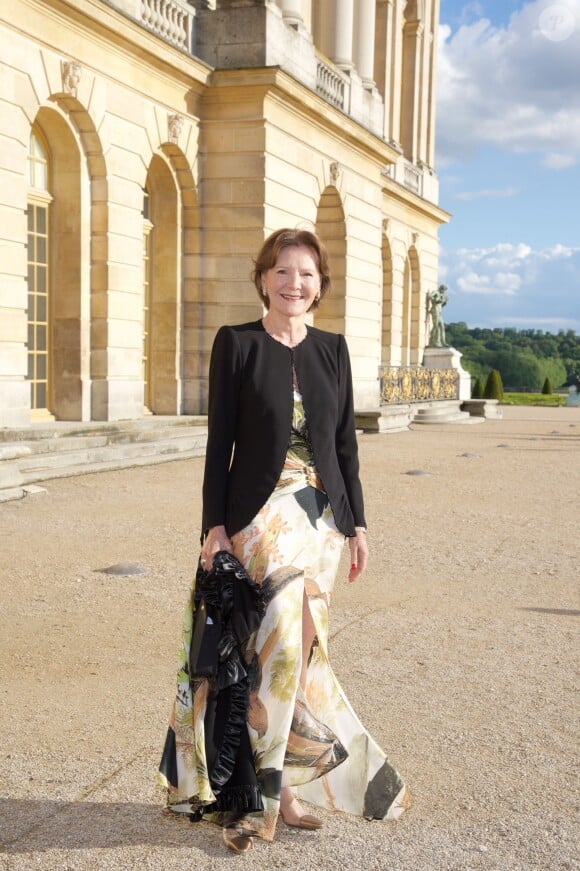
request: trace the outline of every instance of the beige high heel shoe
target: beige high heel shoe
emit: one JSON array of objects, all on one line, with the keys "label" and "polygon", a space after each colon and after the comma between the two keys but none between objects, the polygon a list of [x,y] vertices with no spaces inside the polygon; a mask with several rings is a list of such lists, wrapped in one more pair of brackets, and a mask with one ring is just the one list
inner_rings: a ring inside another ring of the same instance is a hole
[{"label": "beige high heel shoe", "polygon": [[[280,809],[280,814],[284,823],[288,826],[310,831],[317,830],[323,827],[323,821],[319,818],[309,814],[303,814],[299,816],[296,822],[291,822],[285,818],[281,808]],[[292,801],[298,803],[296,799]]]},{"label": "beige high heel shoe", "polygon": [[229,850],[239,854],[248,852],[253,847],[253,838],[248,835],[238,833],[235,829],[222,828],[222,836],[224,843]]}]

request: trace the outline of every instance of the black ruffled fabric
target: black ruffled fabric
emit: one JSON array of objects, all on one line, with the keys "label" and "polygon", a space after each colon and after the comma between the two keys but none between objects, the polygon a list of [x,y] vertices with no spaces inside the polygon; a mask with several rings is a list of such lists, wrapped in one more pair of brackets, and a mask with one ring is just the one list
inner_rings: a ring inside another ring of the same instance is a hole
[{"label": "black ruffled fabric", "polygon": [[[221,550],[215,557],[212,569],[208,573],[199,564],[195,582],[193,627],[189,661],[189,676],[192,684],[206,678],[210,683],[204,724],[206,760],[210,784],[216,800],[213,804],[200,807],[189,817],[193,821],[200,820],[203,814],[219,812],[244,813],[264,810],[261,795],[256,776],[246,723],[249,698],[249,681],[244,659],[247,643],[252,633],[258,629],[264,610],[260,587],[248,574],[236,557]],[[176,789],[177,774],[175,762],[175,737],[170,727],[159,770]],[[195,796],[189,802],[195,807]]]}]

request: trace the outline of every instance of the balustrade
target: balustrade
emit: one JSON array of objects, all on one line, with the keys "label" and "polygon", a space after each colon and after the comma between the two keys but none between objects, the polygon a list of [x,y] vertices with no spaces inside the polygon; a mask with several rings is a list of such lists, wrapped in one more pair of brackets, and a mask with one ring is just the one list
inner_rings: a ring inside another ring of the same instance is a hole
[{"label": "balustrade", "polygon": [[390,178],[420,196],[423,196],[423,182],[424,174],[423,169],[406,159],[401,157],[396,163],[387,165],[383,168],[382,173],[385,177]]},{"label": "balustrade", "polygon": [[404,180],[403,182],[406,187],[419,195],[422,193],[421,187],[422,177],[422,172],[413,164],[408,161],[404,161]]},{"label": "balustrade", "polygon": [[317,93],[334,106],[345,112],[348,112],[350,100],[350,85],[347,76],[326,61],[321,57],[317,55],[317,65],[316,88]]},{"label": "balustrade", "polygon": [[170,43],[183,50],[190,51],[192,46],[192,32],[195,9],[183,0],[141,0],[141,22],[149,29]]}]

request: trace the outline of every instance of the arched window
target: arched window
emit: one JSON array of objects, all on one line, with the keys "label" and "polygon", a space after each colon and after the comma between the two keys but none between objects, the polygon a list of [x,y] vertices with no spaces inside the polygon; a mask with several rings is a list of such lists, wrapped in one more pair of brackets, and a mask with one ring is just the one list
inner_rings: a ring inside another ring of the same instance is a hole
[{"label": "arched window", "polygon": [[33,130],[30,137],[28,161],[28,173],[29,187],[27,213],[28,232],[27,241],[28,281],[28,378],[31,389],[31,407],[33,419],[51,418],[50,409],[50,336],[51,330],[49,253],[50,249],[50,233],[49,210],[52,199],[49,192],[50,167],[48,149],[38,132]]}]

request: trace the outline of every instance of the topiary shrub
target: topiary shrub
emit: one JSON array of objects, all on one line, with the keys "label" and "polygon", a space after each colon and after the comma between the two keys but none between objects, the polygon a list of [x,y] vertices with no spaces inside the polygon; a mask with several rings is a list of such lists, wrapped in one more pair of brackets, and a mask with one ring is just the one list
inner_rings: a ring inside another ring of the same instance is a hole
[{"label": "topiary shrub", "polygon": [[541,393],[544,395],[552,395],[553,391],[551,382],[549,378],[550,377],[546,377],[544,383],[542,387]]},{"label": "topiary shrub", "polygon": [[483,397],[487,399],[494,399],[499,401],[503,401],[503,386],[501,376],[498,370],[492,369],[488,376],[483,393]]},{"label": "topiary shrub", "polygon": [[479,399],[483,398],[483,385],[481,380],[478,376],[474,382],[471,395],[473,399]]}]

